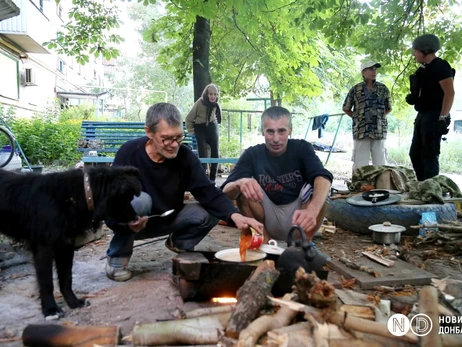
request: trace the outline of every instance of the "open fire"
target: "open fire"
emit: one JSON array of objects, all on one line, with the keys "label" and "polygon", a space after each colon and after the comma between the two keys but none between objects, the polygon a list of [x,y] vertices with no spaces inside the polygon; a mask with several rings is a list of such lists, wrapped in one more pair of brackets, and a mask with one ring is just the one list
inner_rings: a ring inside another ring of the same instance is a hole
[{"label": "open fire", "polygon": [[224,304],[231,303],[236,303],[237,301],[237,299],[233,297],[215,297],[210,300],[214,303],[220,303]]}]

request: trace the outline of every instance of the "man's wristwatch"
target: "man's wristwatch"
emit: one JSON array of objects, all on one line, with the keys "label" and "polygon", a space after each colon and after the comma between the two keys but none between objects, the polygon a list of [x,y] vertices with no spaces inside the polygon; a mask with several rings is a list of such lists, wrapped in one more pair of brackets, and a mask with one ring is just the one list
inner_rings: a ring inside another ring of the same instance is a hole
[{"label": "man's wristwatch", "polygon": [[440,114],[439,119],[439,121],[443,121],[450,115],[446,115]]}]

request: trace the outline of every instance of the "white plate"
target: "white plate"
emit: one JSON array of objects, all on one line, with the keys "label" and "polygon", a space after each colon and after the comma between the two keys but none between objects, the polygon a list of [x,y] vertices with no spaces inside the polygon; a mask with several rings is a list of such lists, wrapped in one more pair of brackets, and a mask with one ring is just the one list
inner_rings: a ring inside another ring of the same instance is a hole
[{"label": "white plate", "polygon": [[264,244],[260,246],[259,250],[264,252],[268,254],[272,254],[281,255],[282,253],[285,249],[280,247],[268,244]]},{"label": "white plate", "polygon": [[[215,257],[220,260],[231,262],[242,262],[240,257],[239,248],[234,248],[230,249],[227,249],[219,251],[215,253]],[[263,259],[266,257],[266,253],[260,252],[261,251],[256,251],[248,250],[246,256],[246,261],[244,262],[251,262]]]}]

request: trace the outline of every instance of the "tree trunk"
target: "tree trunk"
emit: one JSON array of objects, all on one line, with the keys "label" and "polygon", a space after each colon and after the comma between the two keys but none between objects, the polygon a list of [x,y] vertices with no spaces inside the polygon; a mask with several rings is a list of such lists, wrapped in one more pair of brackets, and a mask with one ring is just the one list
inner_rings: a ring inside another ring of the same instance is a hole
[{"label": "tree trunk", "polygon": [[267,260],[258,266],[254,272],[237,292],[237,303],[226,328],[225,336],[237,339],[242,330],[244,329],[259,316],[261,308],[267,303],[267,296],[271,294],[271,290],[280,273],[275,269],[273,261]]},{"label": "tree trunk", "polygon": [[210,36],[211,38],[210,24],[208,20],[200,16],[196,16],[196,21],[194,27],[193,52],[193,74],[194,96],[194,102],[201,97],[202,92],[207,84],[211,83],[210,71],[209,69],[210,47]]}]

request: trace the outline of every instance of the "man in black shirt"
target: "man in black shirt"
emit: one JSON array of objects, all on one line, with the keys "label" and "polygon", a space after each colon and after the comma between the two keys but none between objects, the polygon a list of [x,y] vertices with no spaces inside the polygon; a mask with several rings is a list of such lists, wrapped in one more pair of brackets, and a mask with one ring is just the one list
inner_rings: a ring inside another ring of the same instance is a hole
[{"label": "man in black shirt", "polygon": [[274,105],[263,112],[261,122],[262,134],[265,138],[265,143],[248,148],[242,155],[235,167],[222,187],[223,191],[232,199],[236,199],[240,210],[244,215],[253,217],[264,224],[265,242],[270,239],[287,240],[287,235],[292,225],[299,225],[305,232],[307,240],[310,240],[322,222],[325,212],[327,199],[333,177],[331,173],[323,167],[311,144],[303,140],[288,139],[292,131],[291,114],[287,109]]},{"label": "man in black shirt", "polygon": [[[242,230],[250,226],[259,232],[263,233],[263,225],[252,218],[246,217],[239,213],[229,198],[207,178],[199,160],[187,146],[181,144],[184,138],[181,114],[173,104],[159,103],[151,106],[147,112],[145,130],[147,136],[128,141],[119,149],[113,162],[113,166],[133,166],[138,168],[143,191],[140,197],[134,197],[132,205],[139,216],[137,220],[127,225],[121,225],[109,220],[105,222],[114,232],[107,254],[106,274],[111,280],[122,281],[129,280],[133,276],[127,267],[133,251],[134,240],[170,235],[166,243],[167,248],[175,252],[193,249],[221,219]],[[183,204],[185,191],[190,191],[198,202]],[[148,215],[159,215],[172,209],[176,212],[164,218],[147,218]]]},{"label": "man in black shirt", "polygon": [[418,113],[414,123],[414,132],[409,155],[418,180],[421,181],[439,175],[439,164],[440,144],[442,135],[446,134],[450,121],[450,112],[454,99],[454,76],[455,72],[446,61],[436,56],[436,52],[440,49],[440,41],[435,35],[428,34],[417,37],[412,44],[415,60],[422,65],[411,78],[411,93],[406,97],[406,101],[414,106]]}]

